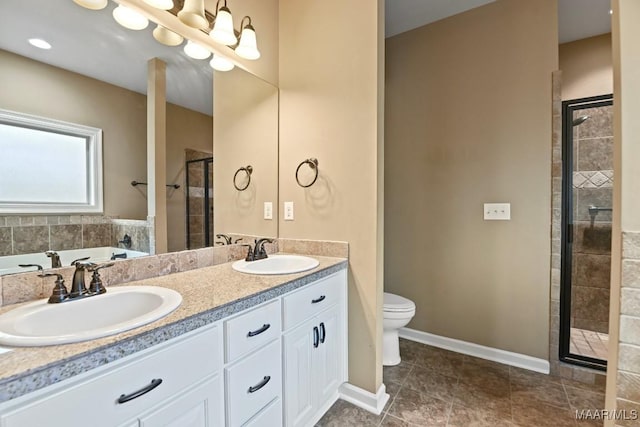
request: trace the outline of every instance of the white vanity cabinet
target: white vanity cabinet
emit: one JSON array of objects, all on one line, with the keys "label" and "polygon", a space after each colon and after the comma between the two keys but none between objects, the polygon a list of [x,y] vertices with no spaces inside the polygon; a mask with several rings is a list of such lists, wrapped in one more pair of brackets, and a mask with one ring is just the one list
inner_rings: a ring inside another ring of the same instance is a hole
[{"label": "white vanity cabinet", "polygon": [[347,378],[347,316],[346,312],[347,286],[346,270],[342,270],[298,289],[160,344],[47,387],[0,404],[0,427],[223,427],[254,427],[309,426],[318,421],[338,397],[338,388]]},{"label": "white vanity cabinet", "polygon": [[61,427],[83,427],[89,425],[93,427],[173,426],[188,427],[215,427],[224,425],[222,374],[222,337],[218,326],[210,325],[78,376],[0,405],[0,427],[30,427],[34,426]]},{"label": "white vanity cabinet", "polygon": [[339,386],[346,380],[346,340],[347,336],[346,321],[346,272],[340,272],[320,280],[316,283],[284,297],[284,309],[283,313],[285,329],[283,340],[285,425],[288,427],[313,425],[337,399]]}]

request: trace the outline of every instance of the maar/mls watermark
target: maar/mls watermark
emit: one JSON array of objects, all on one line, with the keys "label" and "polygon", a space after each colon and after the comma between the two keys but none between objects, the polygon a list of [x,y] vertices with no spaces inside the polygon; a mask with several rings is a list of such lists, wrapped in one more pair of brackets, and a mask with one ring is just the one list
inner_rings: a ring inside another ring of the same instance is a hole
[{"label": "maar/mls watermark", "polygon": [[582,410],[576,410],[576,420],[614,420],[618,421],[639,420],[639,414],[637,410],[603,410],[586,409]]}]

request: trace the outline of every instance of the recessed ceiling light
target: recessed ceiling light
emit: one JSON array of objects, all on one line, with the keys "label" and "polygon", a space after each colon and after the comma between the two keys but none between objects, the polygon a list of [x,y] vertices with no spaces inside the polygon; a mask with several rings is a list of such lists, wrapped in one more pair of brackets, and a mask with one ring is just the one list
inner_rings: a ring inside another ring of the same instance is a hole
[{"label": "recessed ceiling light", "polygon": [[36,38],[32,38],[27,41],[33,46],[42,49],[47,50],[52,48],[51,44],[46,41],[42,39]]}]

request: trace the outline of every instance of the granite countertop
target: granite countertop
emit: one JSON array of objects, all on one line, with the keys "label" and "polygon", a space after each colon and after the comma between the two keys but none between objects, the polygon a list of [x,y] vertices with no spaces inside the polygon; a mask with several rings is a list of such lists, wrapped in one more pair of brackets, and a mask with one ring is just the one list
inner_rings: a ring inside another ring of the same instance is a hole
[{"label": "granite countertop", "polygon": [[[41,347],[17,347],[8,352],[0,354],[0,402],[7,401],[114,361],[134,353],[279,296],[347,267],[347,259],[341,258],[314,256],[321,263],[315,269],[295,274],[266,276],[244,274],[234,271],[229,263],[148,279],[126,283],[118,286],[134,286],[138,285],[161,286],[179,291],[183,298],[181,306],[165,317],[150,324],[115,335],[79,343]],[[1,314],[19,305],[0,308]]]}]

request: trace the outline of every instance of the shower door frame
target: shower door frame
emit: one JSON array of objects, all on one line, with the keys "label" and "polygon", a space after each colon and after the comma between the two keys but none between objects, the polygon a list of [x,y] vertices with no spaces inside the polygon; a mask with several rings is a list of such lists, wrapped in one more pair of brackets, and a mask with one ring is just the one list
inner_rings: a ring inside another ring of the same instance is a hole
[{"label": "shower door frame", "polygon": [[573,166],[574,162],[573,155],[573,111],[586,108],[595,108],[613,105],[613,94],[562,101],[562,193],[561,216],[561,267],[560,300],[559,361],[598,370],[606,371],[607,361],[600,359],[570,353],[571,325],[572,278],[573,232]]},{"label": "shower door frame", "polygon": [[213,164],[213,157],[190,160],[185,162],[186,188],[186,231],[187,241],[186,243],[187,249],[191,249],[191,237],[189,220],[190,214],[190,200],[189,165],[193,163],[203,162],[204,175],[203,179],[204,185],[204,240],[205,247],[209,247],[213,245],[210,238],[210,229],[213,225],[209,218],[210,203],[209,192],[211,189],[209,185],[209,166]]}]

